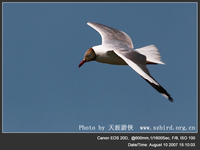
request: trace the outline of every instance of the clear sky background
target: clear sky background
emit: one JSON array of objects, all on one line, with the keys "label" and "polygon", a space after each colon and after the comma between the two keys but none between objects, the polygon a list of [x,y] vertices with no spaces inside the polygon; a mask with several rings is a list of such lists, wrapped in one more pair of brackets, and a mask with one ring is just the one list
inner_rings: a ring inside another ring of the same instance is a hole
[{"label": "clear sky background", "polygon": [[[109,125],[133,125],[133,130],[123,132],[148,132],[140,130],[139,126],[173,126],[174,130],[177,126],[195,126],[196,130],[150,131],[149,132],[197,132],[197,15],[197,3],[3,3],[3,132],[88,132],[88,131],[79,130],[79,125],[91,126],[95,126],[96,130],[90,132],[98,132],[97,125],[105,126],[104,132],[119,132],[117,131],[109,131]],[[166,99],[153,88],[132,69],[128,66],[120,66],[104,64],[96,62],[90,62],[85,64],[80,68],[77,67],[82,60],[86,50],[93,46],[101,44],[101,37],[97,31],[85,24],[90,21],[100,23],[126,32],[131,38],[136,49],[148,45],[153,44],[159,49],[163,61],[167,65],[156,65],[148,66],[151,74],[170,94],[175,101],[172,103]]]}]

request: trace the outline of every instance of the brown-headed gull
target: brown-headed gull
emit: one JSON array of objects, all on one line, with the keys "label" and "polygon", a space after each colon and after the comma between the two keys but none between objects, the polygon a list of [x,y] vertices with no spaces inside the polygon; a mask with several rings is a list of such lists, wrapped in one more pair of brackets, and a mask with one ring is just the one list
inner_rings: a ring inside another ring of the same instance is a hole
[{"label": "brown-headed gull", "polygon": [[153,45],[146,46],[138,49],[134,49],[131,38],[124,32],[101,24],[92,22],[88,22],[87,24],[96,30],[101,35],[102,41],[102,45],[94,46],[86,51],[83,61],[79,64],[79,68],[80,67],[86,62],[92,61],[94,60],[98,62],[117,65],[128,65],[133,69],[143,78],[153,87],[165,97],[172,102],[173,102],[173,100],[169,93],[151,76],[149,71],[146,66],[148,64],[165,64],[161,61],[161,57],[159,52],[157,48]]}]

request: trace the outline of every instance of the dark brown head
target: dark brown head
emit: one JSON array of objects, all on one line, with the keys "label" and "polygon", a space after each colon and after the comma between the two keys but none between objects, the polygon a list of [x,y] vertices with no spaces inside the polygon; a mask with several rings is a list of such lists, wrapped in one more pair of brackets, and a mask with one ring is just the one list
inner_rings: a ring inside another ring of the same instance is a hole
[{"label": "dark brown head", "polygon": [[79,63],[79,68],[86,62],[92,61],[96,59],[96,55],[93,49],[91,48],[87,50],[84,56],[84,58],[80,64]]}]

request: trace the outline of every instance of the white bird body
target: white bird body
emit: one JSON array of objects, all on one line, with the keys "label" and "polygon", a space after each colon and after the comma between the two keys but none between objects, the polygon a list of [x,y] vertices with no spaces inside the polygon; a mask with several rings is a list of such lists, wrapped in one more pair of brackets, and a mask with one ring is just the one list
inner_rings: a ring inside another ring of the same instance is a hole
[{"label": "white bird body", "polygon": [[174,101],[171,97],[163,87],[159,85],[159,84],[150,74],[146,66],[146,64],[165,64],[161,61],[161,57],[159,52],[157,48],[153,45],[146,46],[138,49],[134,49],[131,38],[125,33],[116,29],[101,24],[90,22],[86,23],[93,28],[97,31],[98,31],[102,38],[102,45],[94,46],[92,48],[88,49],[86,53],[85,54],[84,59],[79,65],[79,67],[83,65],[86,62],[94,60],[98,62],[117,65],[128,65],[133,69],[152,86],[165,97],[171,101]]},{"label": "white bird body", "polygon": [[111,47],[111,45],[110,47],[108,43],[107,45],[100,45],[92,47],[95,52],[96,56],[96,61],[98,62],[110,64],[117,65],[127,65],[127,63],[117,55],[114,53]]}]

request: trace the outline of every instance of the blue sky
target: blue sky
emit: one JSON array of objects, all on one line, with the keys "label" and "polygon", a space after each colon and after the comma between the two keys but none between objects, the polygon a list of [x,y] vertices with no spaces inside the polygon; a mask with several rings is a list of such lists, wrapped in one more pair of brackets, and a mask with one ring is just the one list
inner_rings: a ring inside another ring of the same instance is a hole
[{"label": "blue sky", "polygon": [[[3,132],[197,132],[197,125],[197,16],[196,12],[197,7],[197,3],[3,3]],[[153,65],[148,67],[152,76],[168,91],[175,101],[172,103],[166,99],[154,89],[133,70],[128,66],[119,66],[104,64],[96,62],[90,62],[85,64],[80,68],[77,67],[82,60],[86,50],[93,46],[101,44],[101,37],[95,30],[86,24],[90,21],[100,23],[126,32],[131,38],[135,48],[139,48],[148,45],[153,44],[159,49],[163,61],[167,65]],[[118,127],[123,125],[132,126],[134,130],[109,130],[110,126]],[[173,126],[174,130],[153,130],[153,126]],[[79,125],[90,126],[94,126],[96,130],[79,130]],[[152,130],[146,131],[140,130],[140,126],[150,126]],[[98,125],[105,126],[104,131],[98,131]],[[184,131],[179,128],[180,126],[188,129]],[[193,130],[189,130],[190,126],[195,127]]]}]

